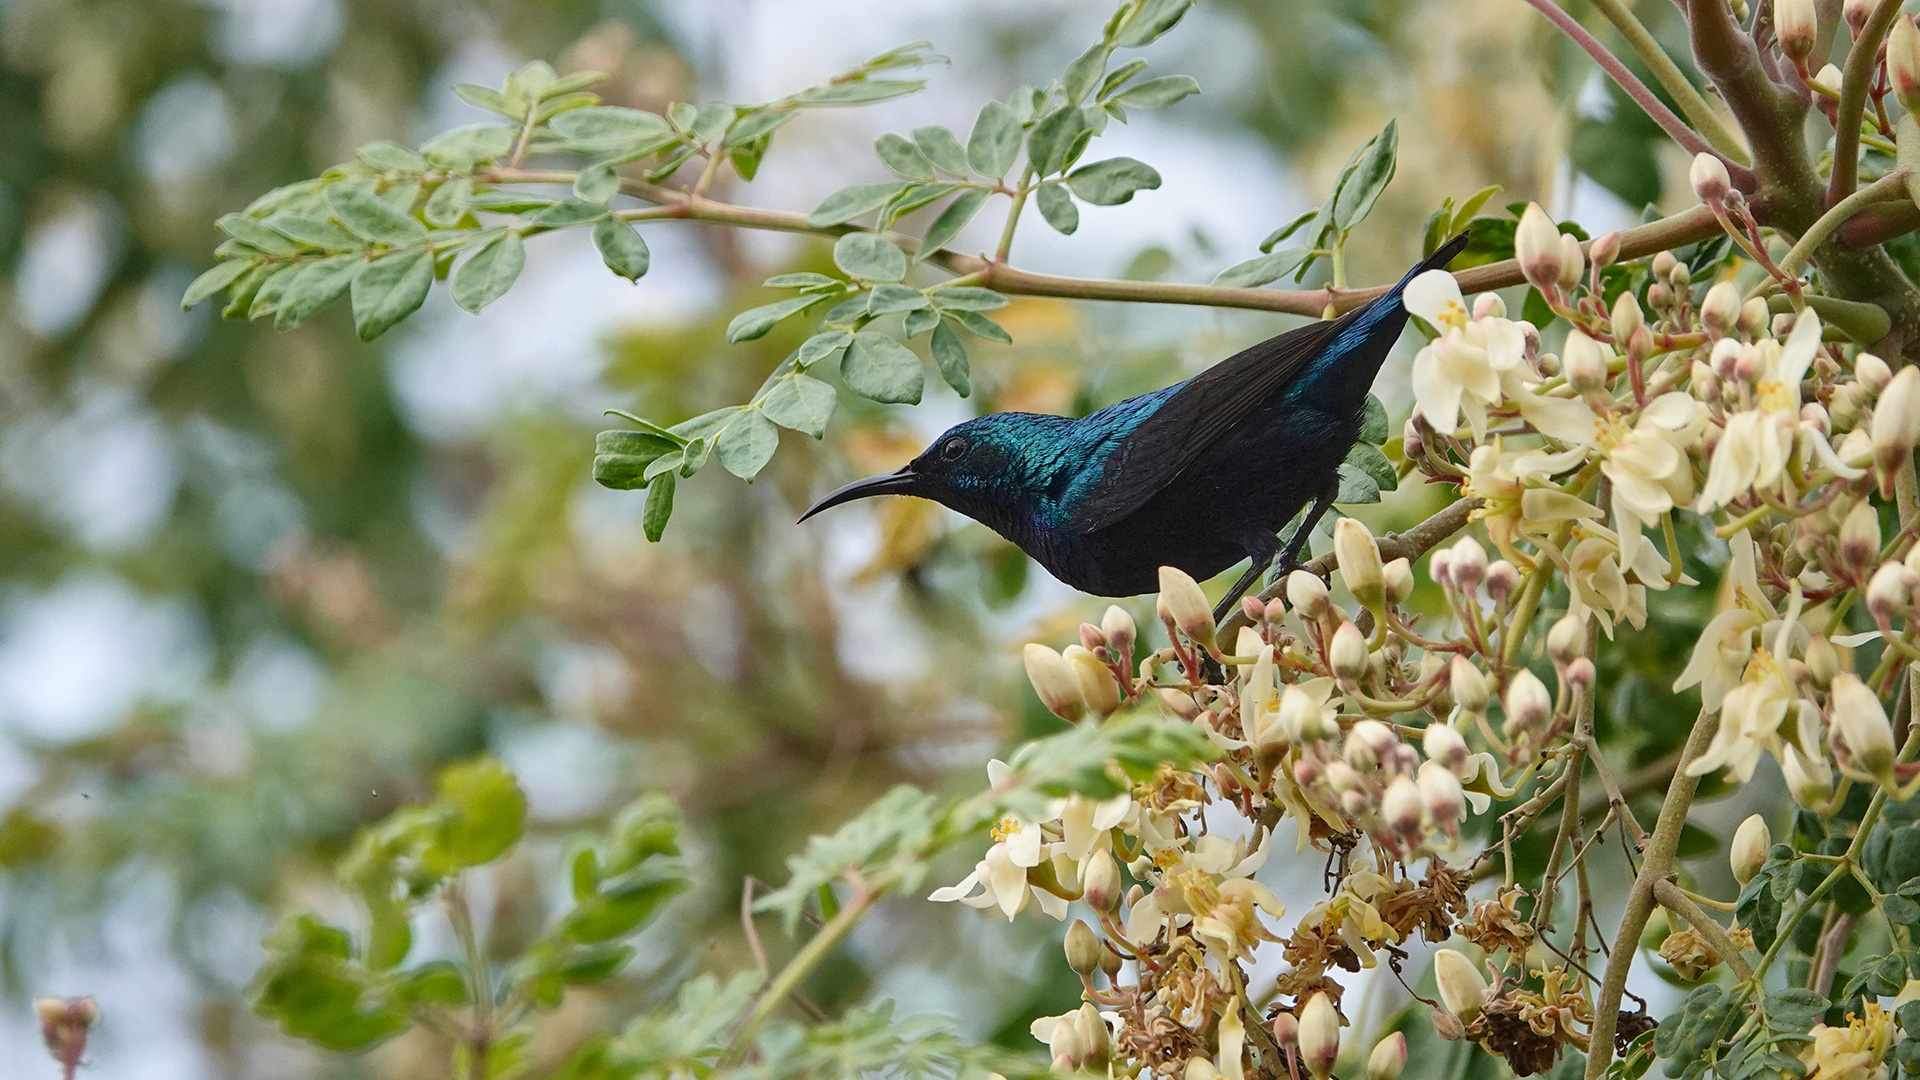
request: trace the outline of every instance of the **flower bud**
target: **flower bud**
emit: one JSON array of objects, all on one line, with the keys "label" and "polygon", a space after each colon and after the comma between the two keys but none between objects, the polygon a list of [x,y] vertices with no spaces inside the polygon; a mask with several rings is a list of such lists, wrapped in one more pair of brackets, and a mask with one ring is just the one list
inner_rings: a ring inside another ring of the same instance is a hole
[{"label": "flower bud", "polygon": [[1724,200],[1731,189],[1731,181],[1724,162],[1715,153],[1701,152],[1695,155],[1690,170],[1689,179],[1695,193],[1703,202],[1712,203]]},{"label": "flower bud", "polygon": [[1905,567],[1899,563],[1889,562],[1880,566],[1870,579],[1865,594],[1868,611],[1878,623],[1884,624],[1905,612],[1910,605],[1910,590],[1905,586],[1904,575]]},{"label": "flower bud", "polygon": [[1826,690],[1834,677],[1843,669],[1838,652],[1824,635],[1815,635],[1810,640],[1805,652],[1804,660],[1810,677],[1816,687]]},{"label": "flower bud", "polygon": [[1756,339],[1764,335],[1770,319],[1770,312],[1766,299],[1755,297],[1744,302],[1741,307],[1740,326],[1743,334],[1752,339]]},{"label": "flower bud", "polygon": [[1423,734],[1423,751],[1431,761],[1440,763],[1457,773],[1465,763],[1469,754],[1469,748],[1464,738],[1447,723],[1435,722],[1428,725]]},{"label": "flower bud", "polygon": [[1380,808],[1381,816],[1392,831],[1408,837],[1417,833],[1423,821],[1424,802],[1419,784],[1411,777],[1402,775],[1395,778],[1388,786],[1382,798]]},{"label": "flower bud", "polygon": [[1328,609],[1329,601],[1327,586],[1320,578],[1309,571],[1296,569],[1289,574],[1286,583],[1286,594],[1289,605],[1307,619],[1316,619]]},{"label": "flower bud", "polygon": [[1584,656],[1573,658],[1565,667],[1565,677],[1569,685],[1577,689],[1585,689],[1592,686],[1596,679],[1597,672],[1592,660]]},{"label": "flower bud", "polygon": [[1562,288],[1570,290],[1579,284],[1585,268],[1585,257],[1577,238],[1569,234],[1562,233],[1559,238],[1561,250],[1561,261],[1558,281]]},{"label": "flower bud", "polygon": [[1743,887],[1758,874],[1767,860],[1772,843],[1769,829],[1763,817],[1757,813],[1747,817],[1737,829],[1729,849],[1730,868],[1737,882]]},{"label": "flower bud", "polygon": [[1110,853],[1104,847],[1094,851],[1085,862],[1082,874],[1083,899],[1097,911],[1110,911],[1120,898],[1120,880],[1118,866]]},{"label": "flower bud", "polygon": [[1853,768],[1886,784],[1890,781],[1896,752],[1891,725],[1880,701],[1859,677],[1850,672],[1842,672],[1833,677],[1831,693],[1830,722],[1844,742]]},{"label": "flower bud", "polygon": [[1455,1041],[1462,1039],[1465,1035],[1463,1022],[1452,1013],[1443,1008],[1436,1008],[1430,1011],[1430,1020],[1436,1034],[1444,1040]]},{"label": "flower bud", "polygon": [[1299,1022],[1292,1013],[1281,1012],[1276,1014],[1270,1024],[1270,1030],[1277,1045],[1284,1047],[1296,1046],[1299,1032]]},{"label": "flower bud", "polygon": [[1883,494],[1891,494],[1892,477],[1903,464],[1911,460],[1916,443],[1920,441],[1920,367],[1909,365],[1893,377],[1879,397],[1872,414],[1871,433],[1876,463],[1881,473]]},{"label": "flower bud", "polygon": [[1910,114],[1920,115],[1920,30],[1916,30],[1913,20],[1904,13],[1896,16],[1886,44],[1886,65],[1890,83],[1899,102]]},{"label": "flower bud", "polygon": [[34,1009],[40,1021],[43,1041],[50,1055],[65,1068],[67,1075],[72,1076],[84,1058],[90,1029],[98,1019],[98,1008],[94,998],[87,996],[63,999],[57,997],[44,996],[34,998]]},{"label": "flower bud", "polygon": [[1464,1022],[1470,1022],[1479,1016],[1486,1004],[1488,985],[1472,960],[1458,951],[1448,948],[1437,949],[1434,955],[1435,977],[1441,1001],[1447,1010]]},{"label": "flower bud", "polygon": [[1030,682],[1045,707],[1052,713],[1069,722],[1076,722],[1085,714],[1086,704],[1072,665],[1060,654],[1041,644],[1031,642],[1023,649],[1023,657]]},{"label": "flower bud", "polygon": [[1097,936],[1086,922],[1076,919],[1067,930],[1064,943],[1064,952],[1070,968],[1083,978],[1089,978],[1099,965],[1100,955],[1104,950]]},{"label": "flower bud", "polygon": [[1552,704],[1550,693],[1540,679],[1524,667],[1511,681],[1503,704],[1506,716],[1505,722],[1508,729],[1515,731],[1538,731],[1544,727],[1551,714]]},{"label": "flower bud", "polygon": [[1409,561],[1405,558],[1397,558],[1384,564],[1383,569],[1383,581],[1388,601],[1396,605],[1405,603],[1411,596],[1415,587],[1415,578]]},{"label": "flower bud", "polygon": [[1194,642],[1211,651],[1215,643],[1215,630],[1210,607],[1201,588],[1189,574],[1175,567],[1164,566],[1159,569],[1159,593],[1156,609],[1162,621],[1169,623]]},{"label": "flower bud", "polygon": [[1456,654],[1451,662],[1448,676],[1450,693],[1456,705],[1468,713],[1478,714],[1485,712],[1490,700],[1490,692],[1487,678],[1467,657]]},{"label": "flower bud", "polygon": [[1370,1053],[1366,1063],[1366,1080],[1399,1080],[1407,1058],[1406,1036],[1400,1032],[1394,1032],[1379,1041]]},{"label": "flower bud", "polygon": [[1191,695],[1175,688],[1162,687],[1154,689],[1155,695],[1170,712],[1184,720],[1192,720],[1199,715],[1201,710]]},{"label": "flower bud", "polygon": [[1275,722],[1291,742],[1304,743],[1333,737],[1338,731],[1337,725],[1329,721],[1307,692],[1290,683],[1282,690]]},{"label": "flower bud", "polygon": [[1064,659],[1069,663],[1081,697],[1087,708],[1101,718],[1111,715],[1122,702],[1122,691],[1111,670],[1084,646],[1074,645],[1065,650]]},{"label": "flower bud", "polygon": [[1732,336],[1737,328],[1742,300],[1733,281],[1721,281],[1710,287],[1702,303],[1701,317],[1707,328],[1715,337],[1724,338]]},{"label": "flower bud", "polygon": [[1341,517],[1334,527],[1334,550],[1343,581],[1356,600],[1370,609],[1379,608],[1384,602],[1385,593],[1382,562],[1374,537],[1364,524],[1351,517]]},{"label": "flower bud", "polygon": [[1465,803],[1464,790],[1455,769],[1438,761],[1422,762],[1418,772],[1418,786],[1425,808],[1434,821],[1450,832],[1463,811]]},{"label": "flower bud", "polygon": [[1560,233],[1555,224],[1538,203],[1530,203],[1522,214],[1515,235],[1515,251],[1523,273],[1529,283],[1544,293],[1558,288],[1562,273],[1563,252],[1559,240]]},{"label": "flower bud", "polygon": [[1869,568],[1878,560],[1881,543],[1879,515],[1870,501],[1862,500],[1844,519],[1839,532],[1839,558],[1857,576],[1864,576]]},{"label": "flower bud", "polygon": [[1802,70],[1816,43],[1818,29],[1816,12],[1813,0],[1774,0],[1773,6],[1775,35],[1782,52]]},{"label": "flower bud", "polygon": [[[1872,395],[1877,396],[1882,393],[1893,377],[1892,370],[1886,362],[1874,354],[1862,352],[1856,356],[1854,363],[1854,374],[1856,381]],[[1920,37],[1920,31],[1915,31],[1916,37]]]},{"label": "flower bud", "polygon": [[1585,652],[1588,641],[1586,618],[1570,613],[1556,621],[1550,629],[1547,640],[1547,646],[1550,657],[1556,662],[1564,665]]},{"label": "flower bud", "polygon": [[1650,268],[1652,276],[1657,279],[1665,279],[1671,274],[1678,261],[1670,250],[1664,250],[1655,254],[1650,263]]},{"label": "flower bud", "polygon": [[1830,435],[1833,429],[1831,419],[1826,409],[1817,402],[1810,401],[1802,405],[1800,412],[1800,417],[1803,423],[1809,426],[1823,436]]},{"label": "flower bud", "polygon": [[1577,328],[1569,331],[1562,353],[1562,365],[1569,384],[1575,391],[1584,395],[1595,394],[1604,391],[1608,378],[1608,359],[1602,347]]},{"label": "flower bud", "polygon": [[1356,680],[1364,674],[1368,666],[1369,652],[1365,638],[1352,622],[1344,622],[1333,634],[1328,650],[1328,661],[1333,673],[1343,678]]},{"label": "flower bud", "polygon": [[1615,301],[1610,318],[1610,324],[1616,341],[1625,341],[1638,329],[1644,325],[1644,317],[1636,295],[1630,290],[1623,290]]},{"label": "flower bud", "polygon": [[1833,794],[1833,780],[1830,770],[1823,758],[1803,756],[1790,741],[1784,748],[1785,754],[1780,761],[1783,778],[1793,801],[1804,809],[1822,811]]},{"label": "flower bud", "polygon": [[1297,1043],[1303,1063],[1317,1080],[1323,1080],[1330,1075],[1340,1051],[1340,1021],[1337,1011],[1324,992],[1316,992],[1300,1011]]},{"label": "flower bud", "polygon": [[1845,77],[1837,65],[1829,63],[1822,66],[1820,70],[1811,77],[1810,83],[1827,94],[1838,97]]},{"label": "flower bud", "polygon": [[1595,268],[1604,269],[1616,262],[1619,256],[1621,244],[1620,234],[1616,231],[1608,231],[1593,240],[1589,248],[1589,258]]},{"label": "flower bud", "polygon": [[1485,579],[1488,566],[1484,549],[1472,536],[1464,536],[1449,548],[1449,571],[1452,583],[1459,591],[1469,595],[1476,591]]},{"label": "flower bud", "polygon": [[1859,38],[1876,4],[1874,0],[1845,0],[1842,10],[1844,19],[1853,37]]}]

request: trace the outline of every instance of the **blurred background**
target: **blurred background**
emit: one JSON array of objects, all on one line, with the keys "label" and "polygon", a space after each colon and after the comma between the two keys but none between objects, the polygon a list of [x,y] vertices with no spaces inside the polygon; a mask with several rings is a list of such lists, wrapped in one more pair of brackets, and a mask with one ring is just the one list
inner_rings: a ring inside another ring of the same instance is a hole
[{"label": "blurred background", "polygon": [[[743,399],[798,337],[726,346],[722,329],[771,273],[825,263],[822,243],[673,223],[647,227],[654,269],[635,286],[608,274],[582,234],[540,237],[517,288],[477,318],[436,292],[423,312],[373,346],[358,344],[343,306],[288,334],[177,307],[182,288],[212,261],[213,219],[382,137],[408,143],[482,117],[449,93],[460,81],[494,85],[527,58],[613,73],[606,98],[656,110],[675,100],[766,101],[916,38],[948,56],[923,95],[866,109],[810,112],[781,132],[759,178],[720,197],[802,211],[839,185],[883,175],[869,148],[879,132],[941,122],[964,132],[983,100],[1051,79],[1098,34],[1110,0],[300,0],[0,0],[0,887],[0,1059],[8,1076],[50,1075],[28,1007],[33,993],[97,995],[103,1011],[88,1075],[130,1079],[435,1075],[445,1067],[404,1044],[355,1059],[324,1059],[280,1036],[244,1004],[262,936],[285,910],[304,905],[351,917],[329,869],[356,829],[423,793],[442,763],[489,749],[519,773],[539,834],[559,839],[647,790],[669,791],[687,814],[703,885],[676,904],[628,975],[565,1019],[585,1031],[693,971],[746,964],[736,911],[743,877],[780,881],[785,857],[901,779],[955,791],[980,786],[986,759],[1049,725],[1018,673],[1017,642],[1058,639],[1105,606],[1057,585],[994,535],[924,503],[885,499],[794,527],[796,512],[832,483],[897,465],[942,427],[981,409],[1079,412],[1174,380],[1290,324],[1280,317],[1023,301],[1001,313],[1017,345],[975,349],[975,397],[939,392],[915,410],[847,403],[824,444],[787,434],[772,467],[751,487],[711,468],[683,487],[664,543],[640,536],[641,494],[596,489],[587,474],[601,409],[620,407],[668,422]],[[1400,174],[1351,247],[1354,281],[1385,281],[1415,258],[1426,213],[1492,183],[1598,231],[1633,223],[1685,165],[1517,0],[1208,0],[1149,54],[1154,72],[1195,74],[1204,93],[1111,133],[1102,146],[1157,166],[1166,184],[1122,208],[1090,208],[1071,238],[1029,216],[1014,262],[1054,273],[1205,281],[1324,194],[1348,153],[1391,117],[1400,120]],[[954,1012],[977,1034],[1028,1045],[1027,1021],[1077,999],[1047,926],[906,900],[883,909],[814,988],[827,1006],[891,994],[908,1010]],[[529,855],[490,874],[484,894],[498,934],[540,917],[553,867]],[[1411,521],[1438,496],[1416,490],[1362,513],[1381,527]],[[1380,384],[1396,426],[1406,411],[1403,355]],[[1309,897],[1318,862],[1296,882],[1269,866],[1282,895]]]}]

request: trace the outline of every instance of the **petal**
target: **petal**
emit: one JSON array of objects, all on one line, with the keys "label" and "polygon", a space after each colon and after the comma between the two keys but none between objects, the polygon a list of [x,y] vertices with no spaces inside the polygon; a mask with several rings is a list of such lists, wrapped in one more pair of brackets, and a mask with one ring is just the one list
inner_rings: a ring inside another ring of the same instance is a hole
[{"label": "petal", "polygon": [[1442,371],[1440,359],[1433,345],[1428,345],[1416,356],[1412,369],[1412,386],[1416,399],[1416,408],[1438,432],[1451,433],[1457,429],[1459,421],[1459,408],[1462,391],[1461,386]]},{"label": "petal", "polygon": [[[1045,834],[1037,824],[1022,822],[998,847],[1014,865],[1025,868],[1039,865],[1041,847]],[[993,857],[990,850],[989,858]]]},{"label": "petal", "polygon": [[1464,320],[1467,312],[1461,292],[1456,281],[1451,274],[1443,270],[1429,270],[1415,277],[1407,284],[1402,293],[1402,303],[1406,309],[1442,331],[1451,322]]},{"label": "petal", "polygon": [[1819,316],[1810,308],[1799,313],[1793,330],[1779,356],[1774,374],[1792,394],[1797,406],[1799,397],[1799,385],[1819,348],[1822,330]]}]

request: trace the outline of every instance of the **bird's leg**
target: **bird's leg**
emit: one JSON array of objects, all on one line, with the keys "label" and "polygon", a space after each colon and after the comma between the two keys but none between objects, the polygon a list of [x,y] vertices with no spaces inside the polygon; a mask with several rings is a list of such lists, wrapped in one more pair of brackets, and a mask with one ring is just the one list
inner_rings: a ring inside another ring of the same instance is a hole
[{"label": "bird's leg", "polygon": [[1320,496],[1298,528],[1290,535],[1285,551],[1280,560],[1280,575],[1289,574],[1299,566],[1299,557],[1304,551],[1312,531],[1332,505],[1337,492],[1337,488]]},{"label": "bird's leg", "polygon": [[1257,582],[1274,561],[1274,551],[1270,548],[1263,553],[1256,553],[1249,568],[1229,590],[1213,611],[1213,620],[1217,627],[1239,602],[1241,597]]}]

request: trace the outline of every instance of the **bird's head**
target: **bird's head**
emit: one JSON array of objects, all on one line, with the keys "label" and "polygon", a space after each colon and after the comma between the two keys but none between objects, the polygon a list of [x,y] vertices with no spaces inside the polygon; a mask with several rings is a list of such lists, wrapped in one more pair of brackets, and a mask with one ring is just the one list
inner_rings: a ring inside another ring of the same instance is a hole
[{"label": "bird's head", "polygon": [[896,494],[931,499],[1005,532],[1014,524],[1010,516],[1031,509],[1031,495],[1049,482],[1047,463],[1059,460],[1049,450],[1058,444],[1059,431],[1072,423],[1064,418],[1024,413],[994,413],[965,422],[947,430],[920,455],[899,470],[846,484],[822,498],[802,515],[801,522],[833,506],[876,495]]}]

